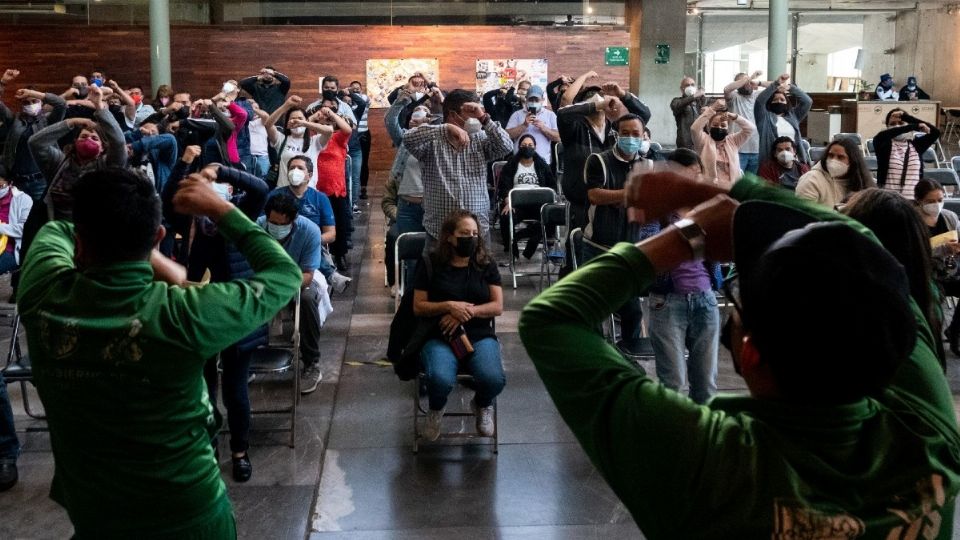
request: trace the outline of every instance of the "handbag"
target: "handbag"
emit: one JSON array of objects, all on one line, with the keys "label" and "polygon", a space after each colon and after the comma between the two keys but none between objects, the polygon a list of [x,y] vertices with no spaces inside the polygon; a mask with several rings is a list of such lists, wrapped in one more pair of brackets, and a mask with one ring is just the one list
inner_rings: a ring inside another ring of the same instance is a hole
[{"label": "handbag", "polygon": [[469,357],[475,351],[462,325],[459,325],[452,333],[444,335],[455,356],[458,361],[462,361]]},{"label": "handbag", "polygon": [[272,190],[276,188],[279,177],[279,170],[281,163],[281,158],[288,137],[285,133],[278,152],[275,148],[270,148],[268,153],[270,158],[271,164],[264,178],[264,180]]}]

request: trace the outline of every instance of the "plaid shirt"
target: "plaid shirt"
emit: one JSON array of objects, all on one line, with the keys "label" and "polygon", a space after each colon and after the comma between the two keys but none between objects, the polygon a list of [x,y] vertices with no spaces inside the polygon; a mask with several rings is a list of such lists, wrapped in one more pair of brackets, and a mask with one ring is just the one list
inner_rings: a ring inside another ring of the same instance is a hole
[{"label": "plaid shirt", "polygon": [[403,144],[411,154],[420,161],[424,191],[424,228],[433,238],[439,238],[441,223],[454,210],[465,209],[477,215],[481,232],[489,227],[489,215],[490,202],[487,185],[486,163],[501,158],[512,151],[513,143],[506,131],[495,121],[488,121],[480,132],[471,135],[469,145],[464,150],[456,150],[446,141],[446,125],[436,126],[424,125],[406,132],[403,136]]}]

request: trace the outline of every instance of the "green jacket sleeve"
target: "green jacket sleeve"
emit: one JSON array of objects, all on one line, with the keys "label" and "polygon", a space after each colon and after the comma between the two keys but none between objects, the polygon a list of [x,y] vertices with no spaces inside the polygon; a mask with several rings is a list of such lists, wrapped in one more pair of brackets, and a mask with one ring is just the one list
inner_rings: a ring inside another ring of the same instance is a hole
[{"label": "green jacket sleeve", "polygon": [[21,272],[21,280],[18,292],[18,309],[25,317],[40,305],[40,301],[54,283],[62,279],[72,279],[76,275],[73,257],[75,249],[73,224],[65,221],[53,221],[44,225],[38,232],[29,250]]}]

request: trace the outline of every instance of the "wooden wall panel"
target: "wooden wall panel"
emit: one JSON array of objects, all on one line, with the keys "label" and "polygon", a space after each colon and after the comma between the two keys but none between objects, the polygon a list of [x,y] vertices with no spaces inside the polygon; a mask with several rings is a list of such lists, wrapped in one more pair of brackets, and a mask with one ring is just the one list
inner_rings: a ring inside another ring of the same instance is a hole
[{"label": "wooden wall panel", "polygon": [[[173,87],[190,91],[195,96],[209,97],[217,92],[224,80],[251,75],[264,65],[270,64],[292,77],[292,91],[311,101],[318,96],[318,77],[332,72],[345,84],[354,79],[365,82],[365,63],[367,58],[435,57],[440,59],[440,84],[443,89],[474,88],[476,58],[548,58],[551,79],[562,73],[574,76],[592,69],[598,72],[602,80],[615,80],[628,87],[628,68],[603,66],[604,47],[630,45],[627,27],[527,27],[461,26],[423,27],[351,26],[322,27],[308,26],[252,26],[242,27],[175,26],[171,28]],[[0,26],[0,68],[13,67],[22,70],[20,84],[36,86],[40,90],[63,92],[73,75],[101,68],[123,85],[141,84],[150,87],[149,29],[142,27]],[[389,169],[394,154],[382,123],[385,109],[373,110],[368,118],[374,143],[371,167],[375,170]],[[18,85],[13,84],[4,97],[9,101]]]}]

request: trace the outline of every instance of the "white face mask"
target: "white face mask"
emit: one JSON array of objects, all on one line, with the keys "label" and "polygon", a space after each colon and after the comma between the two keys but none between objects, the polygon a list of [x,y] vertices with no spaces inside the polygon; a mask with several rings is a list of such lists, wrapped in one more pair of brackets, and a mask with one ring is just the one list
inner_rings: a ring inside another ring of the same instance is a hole
[{"label": "white face mask", "polygon": [[419,100],[423,97],[424,93],[422,92],[415,92],[414,95],[415,100]]},{"label": "white face mask", "polygon": [[833,159],[826,159],[826,166],[827,170],[832,177],[837,178],[844,176],[848,172],[849,168],[849,164]]},{"label": "white face mask", "polygon": [[785,167],[792,167],[793,163],[795,159],[795,155],[792,151],[784,150],[778,153],[777,156],[778,161]]},{"label": "white face mask", "polygon": [[481,123],[478,119],[474,118],[467,118],[464,123],[464,129],[467,133],[471,135],[480,131],[482,127]]},{"label": "white face mask", "polygon": [[292,128],[291,129],[290,131],[292,135],[299,136],[303,136],[305,132],[306,128],[303,126],[300,126]]},{"label": "white face mask", "polygon": [[237,87],[233,84],[229,82],[226,82],[222,87],[222,93],[225,94],[230,94],[236,91]]},{"label": "white face mask", "polygon": [[215,191],[220,198],[228,202],[231,198],[230,189],[230,185],[224,183],[214,182],[210,184],[211,188]]},{"label": "white face mask", "polygon": [[292,224],[280,225],[269,222],[266,223],[268,233],[277,240],[280,241],[284,240],[290,233],[292,229]]},{"label": "white face mask", "polygon": [[0,188],[0,199],[4,198],[5,197],[9,194],[10,190],[10,186],[5,186],[7,187]]},{"label": "white face mask", "polygon": [[928,203],[921,206],[923,212],[927,215],[931,217],[938,217],[940,214],[944,206],[944,202],[935,203]]},{"label": "white face mask", "polygon": [[693,96],[696,92],[697,90],[695,85],[689,85],[684,88],[684,95],[688,97]]},{"label": "white face mask", "polygon": [[306,180],[306,172],[300,169],[292,169],[288,171],[288,178],[290,185],[294,186],[294,187],[302,185]]},{"label": "white face mask", "polygon": [[422,121],[427,117],[427,113],[421,109],[418,109],[413,112],[411,116],[411,120],[418,121]]},{"label": "white face mask", "polygon": [[646,154],[650,149],[650,141],[648,140],[641,140],[639,151],[640,154]]},{"label": "white face mask", "polygon": [[24,113],[30,116],[37,116],[40,112],[42,108],[42,102],[36,102],[24,106],[22,109]]}]

